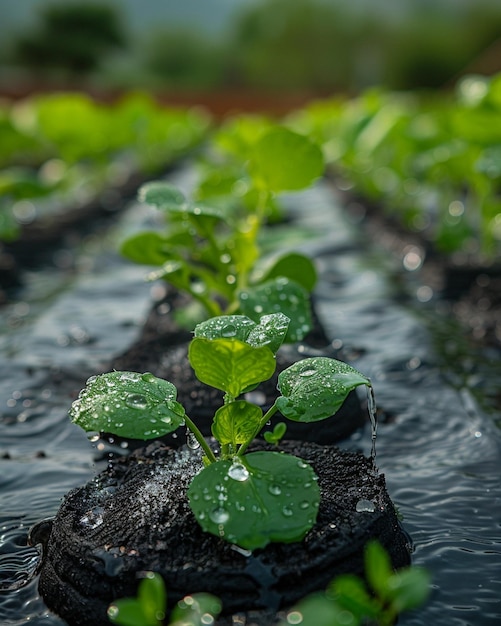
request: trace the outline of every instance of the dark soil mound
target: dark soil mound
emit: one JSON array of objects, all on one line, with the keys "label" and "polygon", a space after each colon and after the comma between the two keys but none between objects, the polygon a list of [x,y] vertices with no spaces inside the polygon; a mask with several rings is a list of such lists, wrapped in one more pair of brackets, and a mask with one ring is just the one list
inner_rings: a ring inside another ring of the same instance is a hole
[{"label": "dark soil mound", "polygon": [[[358,453],[341,451],[335,447],[290,441],[283,443],[283,449],[308,461],[318,473],[321,499],[317,522],[301,543],[271,544],[250,554],[214,536],[202,531],[189,508],[185,492],[192,477],[200,468],[200,453],[186,448],[175,450],[156,443],[117,462],[82,488],[75,489],[67,495],[53,523],[49,538],[45,541],[39,588],[48,606],[73,626],[98,626],[106,623],[107,606],[116,598],[136,595],[139,573],[148,570],[160,572],[166,583],[170,606],[189,593],[205,591],[222,598],[224,615],[245,611],[261,611],[261,623],[267,624],[278,609],[290,606],[310,592],[324,588],[333,577],[343,573],[363,574],[363,549],[368,540],[377,538],[388,551],[396,568],[408,565],[410,560],[406,535],[402,532],[392,503],[386,491],[384,477],[375,471],[371,460]],[[269,447],[265,444],[256,444],[253,449]]]}]

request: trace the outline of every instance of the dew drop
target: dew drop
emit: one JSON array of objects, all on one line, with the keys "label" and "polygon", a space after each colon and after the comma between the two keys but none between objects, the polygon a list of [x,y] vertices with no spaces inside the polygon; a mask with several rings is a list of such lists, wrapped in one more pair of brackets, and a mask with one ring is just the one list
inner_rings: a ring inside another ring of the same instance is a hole
[{"label": "dew drop", "polygon": [[94,443],[98,441],[100,437],[100,436],[99,432],[92,431],[87,433],[87,437],[90,442]]},{"label": "dew drop", "polygon": [[217,524],[223,524],[228,521],[230,516],[227,510],[221,507],[218,507],[210,512],[209,516],[212,521]]},{"label": "dew drop", "polygon": [[273,495],[280,495],[282,492],[281,487],[277,484],[274,483],[270,485],[268,489],[269,493]]},{"label": "dew drop", "polygon": [[224,327],[223,327],[221,331],[221,335],[222,337],[227,338],[235,337],[237,333],[236,327],[231,324],[229,324]]},{"label": "dew drop", "polygon": [[186,440],[187,445],[191,450],[195,450],[199,448],[200,448],[200,443],[195,436],[191,431],[187,430],[186,434],[187,442]]},{"label": "dew drop", "polygon": [[242,482],[246,481],[249,477],[249,472],[245,466],[239,461],[235,461],[230,467],[228,471],[228,476],[234,480],[239,481],[237,482]]},{"label": "dew drop", "polygon": [[128,394],[125,401],[127,406],[134,409],[143,409],[147,408],[147,400],[143,395],[139,394]]},{"label": "dew drop", "polygon": [[156,377],[151,373],[148,372],[141,375],[141,379],[145,382],[151,383],[155,382],[156,378]]},{"label": "dew drop", "polygon": [[369,500],[365,499],[361,499],[357,502],[356,507],[356,511],[359,512],[374,512],[375,510],[375,506],[373,502]]},{"label": "dew drop", "polygon": [[314,369],[308,369],[299,373],[299,376],[304,377],[310,377],[316,374],[318,372]]},{"label": "dew drop", "polygon": [[293,511],[290,507],[284,506],[282,509],[282,514],[286,517],[290,517],[293,515]]}]

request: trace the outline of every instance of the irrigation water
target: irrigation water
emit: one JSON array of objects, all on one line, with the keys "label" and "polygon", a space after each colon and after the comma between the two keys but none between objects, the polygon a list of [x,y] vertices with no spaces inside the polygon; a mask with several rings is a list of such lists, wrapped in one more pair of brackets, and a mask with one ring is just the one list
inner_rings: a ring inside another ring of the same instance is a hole
[{"label": "irrigation water", "polygon": [[[472,352],[459,359],[455,350],[440,351],[435,331],[447,324],[447,347],[463,341],[462,332],[435,310],[436,298],[423,305],[417,293],[422,287],[400,261],[393,259],[341,211],[335,193],[323,182],[313,190],[286,199],[298,228],[317,234],[300,245],[304,251],[316,257],[321,277],[315,292],[316,309],[332,343],[343,348],[349,362],[373,380],[379,412],[377,466],[385,475],[390,494],[414,543],[413,564],[426,567],[432,575],[432,593],[427,605],[401,617],[400,626],[494,626],[501,623],[501,434],[495,417],[482,403],[482,390],[499,382],[500,360],[488,362],[489,354]],[[41,555],[26,543],[31,525],[55,514],[66,491],[83,484],[105,464],[109,455],[127,454],[127,449],[101,440],[93,443],[67,417],[69,406],[88,376],[99,373],[137,337],[158,286],[143,282],[144,270],[120,259],[113,246],[124,232],[152,216],[134,204],[124,213],[119,222],[77,250],[63,252],[74,257],[70,272],[43,267],[28,273],[18,299],[1,310],[0,421],[0,624],[5,625],[61,626],[63,622],[48,611],[37,592],[36,568]],[[339,444],[343,447],[372,451],[371,426]]]}]

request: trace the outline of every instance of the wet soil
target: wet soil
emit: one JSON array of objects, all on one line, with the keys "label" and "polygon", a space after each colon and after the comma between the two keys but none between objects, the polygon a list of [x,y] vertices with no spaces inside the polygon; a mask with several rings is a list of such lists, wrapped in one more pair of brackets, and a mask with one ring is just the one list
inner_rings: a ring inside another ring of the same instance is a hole
[{"label": "wet soil", "polygon": [[[51,534],[45,546],[39,588],[47,604],[73,626],[99,626],[107,624],[106,609],[115,598],[135,595],[138,571],[155,571],[161,573],[166,583],[170,608],[189,592],[207,591],[222,599],[224,615],[252,611],[254,623],[271,624],[275,611],[291,606],[306,594],[325,588],[332,577],[348,572],[362,576],[364,547],[369,539],[378,539],[389,553],[396,569],[410,563],[410,550],[385,487],[384,476],[375,472],[371,460],[358,453],[342,451],[332,446],[286,441],[280,448],[309,462],[319,477],[321,500],[316,524],[301,543],[273,544],[250,553],[201,530],[188,506],[185,494],[191,479],[201,468],[201,453],[186,448],[175,451],[156,443],[136,452],[126,459],[115,463],[85,486],[72,491],[65,499],[53,523]],[[253,451],[273,448],[263,443],[254,445]],[[372,511],[367,509],[367,502],[372,503]],[[361,510],[357,506],[359,502],[365,503]]]}]

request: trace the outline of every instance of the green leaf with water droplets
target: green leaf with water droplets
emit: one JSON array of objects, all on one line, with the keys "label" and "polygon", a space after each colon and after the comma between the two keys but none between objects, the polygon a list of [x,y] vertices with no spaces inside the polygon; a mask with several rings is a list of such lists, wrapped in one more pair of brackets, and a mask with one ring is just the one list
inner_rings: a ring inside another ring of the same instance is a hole
[{"label": "green leaf with water droplets", "polygon": [[170,207],[178,207],[183,205],[186,203],[186,199],[183,193],[175,186],[165,182],[159,181],[152,181],[141,186],[138,193],[138,197],[139,201],[156,207],[162,209]]},{"label": "green leaf with water droplets", "polygon": [[194,337],[204,337],[208,339],[233,338],[246,342],[255,347],[267,346],[275,353],[283,342],[287,332],[290,319],[281,312],[262,316],[258,323],[243,315],[226,315],[213,317],[197,325],[194,332]]},{"label": "green leaf with water droplets", "polygon": [[184,423],[185,409],[176,401],[177,391],[174,385],[149,373],[141,374],[133,372],[116,371],[91,377],[72,405],[70,411],[71,420],[88,432],[106,432],[128,438],[145,439],[157,438],[175,430]]},{"label": "green leaf with water droplets", "polygon": [[203,530],[250,550],[261,548],[272,542],[282,542],[287,543],[301,541],[315,523],[320,499],[320,492],[315,474],[311,466],[298,457],[277,452],[261,452],[252,453],[226,461],[219,461],[208,466],[195,476],[188,490],[188,496],[192,510]]},{"label": "green leaf with water droplets", "polygon": [[247,338],[247,342],[254,347],[265,346],[269,347],[275,354],[286,338],[290,322],[290,320],[287,316],[280,312],[262,316],[258,325],[253,328]]},{"label": "green leaf with water droplets", "polygon": [[166,612],[167,598],[164,581],[160,575],[149,571],[139,584],[137,598],[125,598],[117,600],[108,608],[108,616],[111,622],[123,626],[161,626]]},{"label": "green leaf with water droplets", "polygon": [[295,252],[289,252],[281,255],[275,255],[270,259],[266,260],[256,276],[252,277],[259,283],[280,277],[284,277],[293,280],[304,288],[308,293],[312,292],[317,280],[317,274],[315,266],[312,260],[305,255]]},{"label": "green leaf with water droplets", "polygon": [[208,593],[200,592],[188,595],[178,602],[173,609],[169,623],[172,626],[204,626],[214,624],[222,609],[222,603],[220,599]]},{"label": "green leaf with water droplets", "polygon": [[203,337],[212,340],[222,338],[234,338],[242,341],[246,341],[250,333],[256,326],[256,322],[244,315],[225,315],[211,318],[199,324],[195,327],[194,334],[195,337]]},{"label": "green leaf with water droplets", "polygon": [[324,168],[324,161],[321,149],[307,137],[283,127],[277,127],[262,135],[255,145],[249,165],[252,176],[258,185],[273,192],[289,191],[302,189],[307,187],[316,179],[322,175]]},{"label": "green leaf with water droplets", "polygon": [[216,412],[212,426],[212,433],[220,444],[232,444],[236,450],[237,445],[246,443],[252,439],[262,419],[262,410],[257,406],[243,400],[238,400],[221,406]]},{"label": "green leaf with water droplets", "polygon": [[240,308],[241,312],[257,322],[263,314],[282,313],[290,319],[285,341],[294,342],[302,340],[312,327],[310,303],[310,297],[307,291],[300,285],[294,281],[285,277],[278,277],[262,284],[247,289],[239,294]]},{"label": "green leaf with water droplets", "polygon": [[371,386],[370,380],[355,369],[343,362],[326,357],[315,357],[301,360],[280,373],[278,380],[278,388],[282,395],[276,400],[276,406],[284,416],[294,421],[307,422],[322,420],[334,415],[342,405],[349,393],[358,386],[363,385]]},{"label": "green leaf with water droplets", "polygon": [[269,379],[274,373],[276,364],[273,352],[266,346],[255,348],[244,342],[237,339],[228,339],[224,338],[212,340],[201,337],[196,337],[190,342],[189,353],[189,359],[198,379],[202,382],[225,392],[234,398],[251,389],[261,382]]}]

